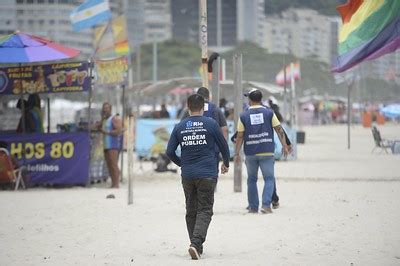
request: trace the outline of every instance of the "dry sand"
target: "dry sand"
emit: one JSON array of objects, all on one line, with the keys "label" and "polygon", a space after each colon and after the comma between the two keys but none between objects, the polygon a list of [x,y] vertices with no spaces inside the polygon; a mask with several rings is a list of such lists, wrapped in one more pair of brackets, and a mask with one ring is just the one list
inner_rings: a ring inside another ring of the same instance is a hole
[{"label": "dry sand", "polygon": [[[299,159],[294,162],[276,162],[276,170],[278,191],[281,198],[281,207],[272,214],[246,214],[246,188],[244,175],[242,193],[233,193],[232,172],[220,178],[215,199],[214,216],[210,226],[202,261],[191,261],[187,251],[189,243],[184,220],[184,198],[178,174],[157,174],[150,170],[151,164],[135,164],[134,205],[127,206],[127,186],[124,183],[120,190],[111,190],[99,185],[90,188],[48,189],[40,188],[16,192],[0,191],[0,240],[0,265],[186,265],[190,264],[209,265],[400,265],[400,155],[371,154],[373,144],[370,130],[354,126],[352,149],[347,151],[345,126],[331,126],[306,128],[306,144],[299,146]],[[381,126],[382,136],[400,139],[400,126]],[[105,199],[109,193],[115,193],[116,199]]]}]

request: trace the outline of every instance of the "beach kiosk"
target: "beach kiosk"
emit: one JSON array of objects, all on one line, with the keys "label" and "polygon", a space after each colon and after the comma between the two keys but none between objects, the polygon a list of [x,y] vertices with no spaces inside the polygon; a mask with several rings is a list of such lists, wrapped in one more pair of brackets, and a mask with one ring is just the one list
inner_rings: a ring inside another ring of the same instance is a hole
[{"label": "beach kiosk", "polygon": [[[24,165],[27,170],[27,174],[29,178],[29,185],[42,185],[46,184],[55,185],[86,185],[89,179],[89,167],[90,139],[87,125],[82,131],[49,133],[39,132],[31,133],[11,131],[0,132],[0,140],[6,142],[11,155],[17,160],[19,165]],[[0,95],[12,95],[19,98],[24,95],[35,94],[57,93],[61,92],[66,93],[88,92],[91,86],[90,71],[90,62],[79,62],[57,63],[41,65],[28,65],[13,67],[0,67]],[[25,110],[32,107],[24,106]],[[65,110],[66,113],[71,110]]]},{"label": "beach kiosk", "polygon": [[[45,94],[90,92],[91,90],[91,65],[88,61],[66,62],[61,60],[76,57],[81,51],[66,47],[44,38],[16,31],[15,33],[0,37],[0,96],[11,95],[21,99],[22,106],[21,111],[24,116],[26,107],[22,99],[27,95],[32,94]],[[29,134],[25,132],[25,119],[22,118],[23,129],[21,133],[14,131],[0,131],[0,140],[7,143],[10,153],[17,161],[20,166],[26,166],[29,185],[86,185],[89,180],[89,166],[90,140],[88,128],[83,132],[55,133],[34,132]],[[90,110],[90,97],[88,97],[89,103]]]}]

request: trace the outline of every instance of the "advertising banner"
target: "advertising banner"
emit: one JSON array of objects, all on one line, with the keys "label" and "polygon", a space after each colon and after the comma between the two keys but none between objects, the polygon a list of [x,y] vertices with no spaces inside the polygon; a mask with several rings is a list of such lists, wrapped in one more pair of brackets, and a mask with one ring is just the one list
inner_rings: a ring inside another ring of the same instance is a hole
[{"label": "advertising banner", "polygon": [[122,85],[127,83],[128,67],[128,58],[124,57],[114,59],[106,60],[95,60],[96,70],[97,76],[96,85]]},{"label": "advertising banner", "polygon": [[73,133],[57,133],[43,134],[39,133],[27,134],[0,134],[0,140],[6,142],[11,155],[16,159],[19,165],[26,167],[30,185],[48,184],[55,185],[84,185],[88,182],[89,160],[89,137],[87,132],[75,132]]},{"label": "advertising banner", "polygon": [[173,129],[175,124],[179,123],[179,120],[161,119],[138,119],[136,125],[136,140],[135,144],[136,152],[139,157],[151,158],[155,158],[161,153],[165,152],[170,135]]},{"label": "advertising banner", "polygon": [[[138,119],[136,125],[136,139],[135,144],[136,148],[136,152],[139,157],[150,158],[156,158],[161,153],[165,152],[170,135],[175,125],[180,122],[180,120],[158,119]],[[296,142],[296,131],[284,125],[283,126],[292,144],[293,152],[286,160],[295,160],[297,155]],[[234,120],[227,120],[227,124],[229,132],[228,143],[231,158],[233,158],[235,149],[235,145],[230,139],[236,131],[234,127]],[[281,154],[282,146],[277,135],[274,130],[275,154],[275,159],[280,160],[281,159]],[[178,155],[179,151],[177,151]]]},{"label": "advertising banner", "polygon": [[44,65],[37,65],[14,67],[0,68],[0,94],[8,94],[17,95],[24,94],[45,93],[78,92],[87,91],[91,85],[89,75],[89,62],[70,62],[68,63],[59,63]]}]

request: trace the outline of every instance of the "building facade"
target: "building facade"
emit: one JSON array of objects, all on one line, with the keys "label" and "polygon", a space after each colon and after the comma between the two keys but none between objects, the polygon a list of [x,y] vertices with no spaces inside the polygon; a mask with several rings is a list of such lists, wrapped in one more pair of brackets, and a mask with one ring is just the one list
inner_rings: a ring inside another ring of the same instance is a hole
[{"label": "building facade", "polygon": [[16,30],[16,19],[15,21],[16,13],[16,1],[14,0],[4,0],[1,2],[0,15],[0,36],[10,34]]},{"label": "building facade", "polygon": [[281,14],[267,17],[265,21],[264,32],[262,47],[266,48],[271,53],[289,53],[301,58],[312,58],[330,64],[332,59],[337,53],[338,30],[339,22],[337,18],[320,15],[317,11],[306,9],[289,9]]},{"label": "building facade", "polygon": [[[13,17],[8,25],[8,34],[17,30],[44,37],[67,46],[81,50],[84,55],[90,55],[92,51],[92,30],[85,30],[81,32],[73,32],[69,16],[73,9],[83,1],[69,0],[6,0],[6,4],[2,3],[0,20],[8,20],[6,16],[2,13],[12,14]],[[6,24],[0,23],[1,24],[0,28],[1,34],[7,33],[5,28]]]},{"label": "building facade", "polygon": [[[239,16],[243,22],[245,12],[238,12],[239,8],[243,8],[245,6],[253,6],[253,3],[259,2],[259,0],[207,0],[208,29],[208,44],[210,49],[221,50],[235,46],[239,40],[238,35],[239,32],[243,33],[244,31],[239,23]],[[171,0],[172,24],[172,38],[195,43],[199,42],[199,0]],[[254,16],[246,19],[249,20],[254,19]]]},{"label": "building facade", "polygon": [[250,0],[242,1],[238,0],[237,3],[237,14],[238,18],[237,29],[237,37],[238,41],[249,41],[261,45],[263,41],[265,20],[266,19],[264,9],[264,0]]},{"label": "building facade", "polygon": [[172,35],[172,30],[171,11],[170,0],[146,0],[145,3],[144,17],[145,25],[144,38],[145,42],[159,42],[171,39]]}]

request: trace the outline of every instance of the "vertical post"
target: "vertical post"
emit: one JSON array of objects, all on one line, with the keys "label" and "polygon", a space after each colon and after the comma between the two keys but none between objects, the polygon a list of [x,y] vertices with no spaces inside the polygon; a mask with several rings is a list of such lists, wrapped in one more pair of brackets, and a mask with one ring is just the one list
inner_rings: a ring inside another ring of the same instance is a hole
[{"label": "vertical post", "polygon": [[51,98],[47,97],[47,133],[50,133],[50,99]]},{"label": "vertical post", "polygon": [[351,116],[351,91],[352,83],[350,84],[348,84],[347,107],[347,133],[348,145],[348,149],[350,149],[350,134]]},{"label": "vertical post", "polygon": [[[88,97],[88,130],[89,140],[91,137],[91,113],[92,95],[93,77],[92,78],[93,71],[92,73],[93,68],[93,64],[94,60],[90,60],[88,61],[89,65],[89,75],[90,83]],[[91,154],[91,145],[90,143],[88,148],[89,150],[89,158],[88,177],[87,184],[90,184],[90,174],[91,170],[90,166]]]},{"label": "vertical post", "polygon": [[208,57],[208,42],[207,31],[208,33],[207,24],[207,0],[200,0],[200,7],[199,9],[200,13],[199,17],[200,19],[199,28],[200,40],[202,64],[202,86],[208,88],[208,69],[207,65]]},{"label": "vertical post", "polygon": [[127,143],[128,167],[128,205],[134,204],[133,203],[133,123],[134,117],[130,114],[129,113],[128,126],[128,134],[127,132],[128,139]]},{"label": "vertical post", "polygon": [[[234,121],[235,129],[237,128],[237,124],[239,116],[243,109],[243,100],[242,77],[242,55],[235,54],[233,58],[234,83],[235,106],[234,113]],[[234,165],[234,192],[242,192],[242,162],[237,163],[235,160]]]},{"label": "vertical post", "polygon": [[221,80],[224,81],[226,80],[226,61],[225,59],[221,59],[220,64],[221,62]]},{"label": "vertical post", "polygon": [[215,105],[219,106],[220,92],[220,86],[219,82],[220,72],[220,57],[218,57],[213,63],[212,79],[211,90],[212,97],[212,101]]},{"label": "vertical post", "polygon": [[21,98],[20,96],[21,102],[22,119],[21,121],[22,129],[22,133],[25,133],[26,131],[26,125],[25,120],[26,114],[25,112],[26,108],[25,104],[22,90],[21,91]]},{"label": "vertical post", "polygon": [[155,40],[153,43],[153,82],[156,82],[158,79],[158,50],[157,43]]},{"label": "vertical post", "polygon": [[292,116],[291,120],[292,124],[292,128],[295,128],[297,125],[297,107],[296,92],[295,88],[294,69],[294,65],[292,62],[290,65],[290,72],[292,96],[292,104],[291,102],[292,108]]},{"label": "vertical post", "polygon": [[125,116],[126,116],[125,111],[126,111],[125,104],[125,84],[123,84],[122,87],[122,129],[123,127],[122,136],[122,141],[121,158],[121,174],[120,179],[121,183],[123,182],[124,166],[124,134]]},{"label": "vertical post", "polygon": [[221,1],[223,0],[216,0],[216,9],[217,7],[216,13],[216,17],[217,35],[217,47],[221,47],[222,45],[222,3]]},{"label": "vertical post", "polygon": [[139,83],[141,80],[141,45],[139,44],[137,48],[136,61],[137,67],[136,78],[137,80],[135,81]]},{"label": "vertical post", "polygon": [[[21,121],[22,133],[24,133],[26,132],[25,115],[25,109],[26,107],[24,101],[24,92],[21,88],[20,98],[21,102],[21,112],[22,110]],[[22,72],[21,68],[22,68],[21,64],[19,62],[18,67],[19,65],[19,71]]]},{"label": "vertical post", "polygon": [[284,83],[283,106],[283,117],[284,117],[286,121],[287,119],[288,110],[287,93],[286,74],[286,55],[284,55],[283,58],[283,65]]},{"label": "vertical post", "polygon": [[91,117],[91,113],[92,95],[92,85],[93,87],[92,74],[93,62],[91,59],[89,62],[89,73],[90,83],[88,97],[88,131],[90,136],[91,129],[90,125]]}]

